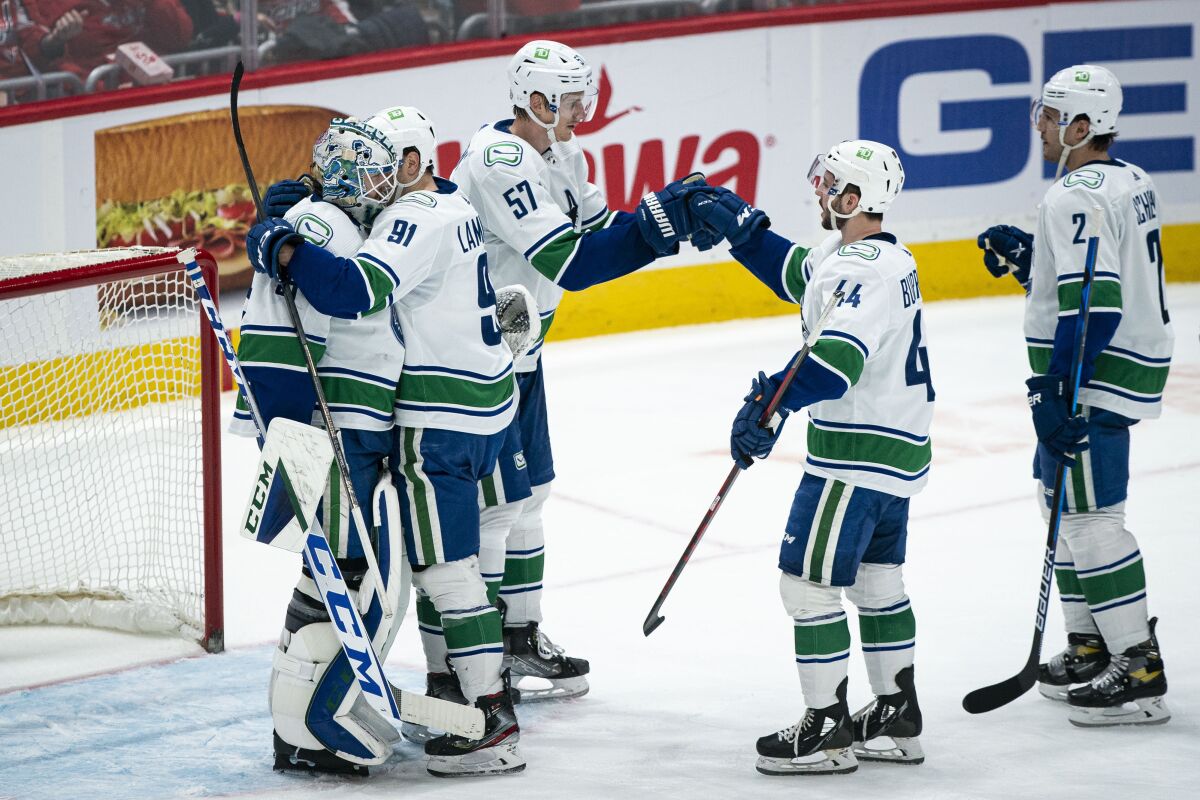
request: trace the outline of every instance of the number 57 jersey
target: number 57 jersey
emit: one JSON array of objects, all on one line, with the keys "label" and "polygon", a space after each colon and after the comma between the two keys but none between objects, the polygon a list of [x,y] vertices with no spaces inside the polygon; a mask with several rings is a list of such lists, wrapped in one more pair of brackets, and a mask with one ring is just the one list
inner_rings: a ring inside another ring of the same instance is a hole
[{"label": "number 57 jersey", "polygon": [[905,498],[916,494],[926,483],[931,459],[929,429],[932,418],[934,394],[925,341],[920,290],[914,258],[891,234],[882,233],[842,246],[814,264],[814,259],[788,259],[783,283],[794,299],[800,292],[806,329],[815,323],[836,290],[844,293],[808,357],[833,374],[830,380],[846,384],[842,396],[809,404],[806,472]]}]

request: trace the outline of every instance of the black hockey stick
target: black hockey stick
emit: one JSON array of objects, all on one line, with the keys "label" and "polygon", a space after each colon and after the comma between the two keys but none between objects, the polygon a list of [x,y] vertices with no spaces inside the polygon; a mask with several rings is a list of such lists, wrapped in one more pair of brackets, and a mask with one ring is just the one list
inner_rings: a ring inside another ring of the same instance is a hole
[{"label": "black hockey stick", "polygon": [[[1018,674],[1000,682],[972,691],[965,696],[962,703],[964,709],[971,714],[986,713],[1008,704],[1028,691],[1036,682],[1046,619],[1050,597],[1058,535],[1065,497],[1064,490],[1066,468],[1060,463],[1056,468],[1036,619],[1032,644],[1027,661]],[[1099,228],[1103,212],[1099,206],[1094,206],[1089,228],[1077,327],[1078,339],[1073,359],[1068,404],[1072,417],[1077,410],[1090,305],[1090,298],[1099,243]]]},{"label": "black hockey stick", "polygon": [[[369,568],[375,576],[377,593],[385,616],[390,619],[393,613],[369,536],[370,529],[366,527],[350,478],[350,473],[336,425],[332,417],[306,337],[295,299],[295,287],[287,280],[281,280],[284,300],[304,358],[306,368],[311,380],[324,424],[332,445],[353,524],[357,527]],[[230,92],[230,108],[232,129],[239,155],[256,210],[257,221],[262,222],[265,218],[262,202],[241,132],[238,109],[238,95],[245,68],[240,59],[234,70]]]},{"label": "black hockey stick", "polygon": [[[643,623],[643,634],[648,637],[666,619],[658,613],[679,577],[743,468],[735,463],[705,514],[698,528],[692,537]],[[779,405],[784,395],[794,380],[798,370],[815,344],[834,309],[844,297],[844,291],[838,290],[833,293],[801,349],[797,354],[758,422],[760,428],[775,428],[778,423],[774,420]]]}]

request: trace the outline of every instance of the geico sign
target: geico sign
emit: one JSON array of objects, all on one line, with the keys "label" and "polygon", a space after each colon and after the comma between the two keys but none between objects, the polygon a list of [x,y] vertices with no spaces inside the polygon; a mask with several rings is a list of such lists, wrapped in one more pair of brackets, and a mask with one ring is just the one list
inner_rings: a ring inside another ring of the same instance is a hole
[{"label": "geico sign", "polygon": [[[904,40],[891,43],[874,52],[864,64],[859,86],[859,113],[861,137],[894,144],[906,167],[906,190],[992,183],[1018,176],[1028,164],[1033,139],[1028,114],[1030,98],[1053,73],[1072,64],[1095,63],[1111,67],[1120,76],[1120,62],[1162,60],[1165,74],[1178,78],[1195,74],[1192,24],[1166,26],[1047,31],[1042,36],[1043,76],[1035,83],[1026,46],[1012,37],[997,34]],[[1014,86],[1012,97],[948,101],[932,96],[922,102],[921,113],[936,121],[938,131],[987,131],[991,135],[983,148],[967,152],[909,153],[901,145],[900,95],[903,82],[916,75],[982,70],[994,86]],[[1119,138],[1115,154],[1153,172],[1194,170],[1194,136],[1155,138]],[[1187,80],[1124,86],[1123,118],[1139,114],[1186,113]],[[1045,165],[1045,177],[1053,176],[1053,165]]]},{"label": "geico sign", "polygon": [[[667,182],[684,177],[695,171],[704,171],[709,184],[727,186],[753,205],[756,201],[760,148],[758,137],[746,130],[732,130],[710,137],[688,134],[672,140],[653,138],[640,141],[612,143],[596,147],[590,145],[589,136],[642,109],[638,105],[614,111],[611,107],[612,83],[606,68],[601,66],[596,109],[592,120],[576,128],[589,168],[589,180],[597,184],[604,193],[609,207],[615,210],[632,211],[646,192],[660,190]],[[439,174],[448,175],[461,156],[463,145],[458,142],[444,142],[438,146],[437,159]],[[668,151],[673,157],[673,170],[667,171]]]}]

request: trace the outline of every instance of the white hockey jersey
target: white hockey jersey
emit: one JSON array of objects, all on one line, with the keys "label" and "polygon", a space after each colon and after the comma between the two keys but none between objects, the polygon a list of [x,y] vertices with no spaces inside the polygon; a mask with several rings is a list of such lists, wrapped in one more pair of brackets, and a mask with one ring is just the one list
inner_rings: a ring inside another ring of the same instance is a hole
[{"label": "white hockey jersey", "polygon": [[438,191],[412,191],[384,210],[374,222],[372,233],[355,257],[373,299],[371,311],[393,319],[403,337],[405,358],[395,406],[395,420],[399,425],[489,434],[503,430],[514,416],[517,398],[511,351],[503,341],[496,316],[495,295],[489,276],[482,223],[468,199],[451,183],[438,178]]},{"label": "white hockey jersey", "polygon": [[931,461],[929,430],[932,418],[934,393],[926,349],[921,297],[916,265],[911,253],[886,232],[835,248],[837,233],[812,251],[795,247],[784,261],[782,286],[787,295],[801,304],[806,328],[815,323],[835,290],[843,290],[844,298],[835,309],[808,357],[839,377],[849,386],[841,397],[809,404],[806,472],[902,497],[914,496],[925,485]]},{"label": "white hockey jersey", "polygon": [[[1165,294],[1159,206],[1153,181],[1140,167],[1117,160],[1094,161],[1069,173],[1049,188],[1039,210],[1024,328],[1031,369],[1039,375],[1048,372],[1060,320],[1071,320],[1072,326],[1059,333],[1059,347],[1070,349],[1069,337],[1080,306],[1089,221],[1098,206],[1102,221],[1090,305],[1092,312],[1119,312],[1120,320],[1110,342],[1096,355],[1091,379],[1081,390],[1079,402],[1137,419],[1154,418],[1161,414],[1161,401],[1174,346]],[[1059,368],[1066,374],[1068,359],[1064,349]]]},{"label": "white hockey jersey", "polygon": [[[393,405],[405,350],[386,313],[357,320],[334,319],[315,310],[302,293],[296,293],[296,304],[333,419],[340,429],[387,430],[393,425]],[[279,283],[260,273],[255,274],[242,318],[238,351],[243,367],[251,374],[266,368],[305,373],[306,369]],[[356,254],[365,237],[344,212],[332,205],[306,198],[289,210],[285,217],[306,240],[344,258]],[[231,431],[245,436],[257,433],[246,406],[239,396]],[[292,391],[290,387],[268,378],[253,388],[260,406],[270,406],[272,391]],[[312,410],[312,424],[323,425],[319,410]]]},{"label": "white hockey jersey", "polygon": [[[497,285],[522,284],[535,296],[541,317],[541,337],[517,363],[518,372],[535,371],[545,334],[549,330],[564,290],[545,275],[557,273],[553,265],[540,264],[537,269],[530,261],[536,251],[540,259],[565,263],[571,254],[570,234],[604,227],[611,216],[604,197],[597,186],[586,182],[587,168],[582,151],[577,151],[563,164],[551,153],[541,154],[522,139],[510,133],[511,119],[485,126],[475,133],[451,177],[476,208],[485,226],[485,240],[491,273]],[[555,249],[553,239],[562,237],[568,246]]]}]

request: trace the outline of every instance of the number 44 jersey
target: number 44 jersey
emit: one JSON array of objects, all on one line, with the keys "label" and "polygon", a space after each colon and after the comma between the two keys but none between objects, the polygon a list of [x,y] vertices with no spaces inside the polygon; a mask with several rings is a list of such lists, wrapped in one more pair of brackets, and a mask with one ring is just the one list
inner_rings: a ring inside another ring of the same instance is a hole
[{"label": "number 44 jersey", "polygon": [[1088,344],[1080,402],[1136,419],[1158,418],[1174,342],[1165,295],[1160,218],[1155,186],[1149,176],[1137,166],[1112,159],[1087,163],[1051,185],[1040,207],[1024,326],[1030,365],[1034,373],[1069,375],[1075,349],[1073,338],[1081,301],[1089,222],[1096,213],[1100,215],[1099,244],[1091,293]]},{"label": "number 44 jersey", "polygon": [[809,404],[806,472],[906,498],[917,493],[926,483],[931,459],[930,427],[935,396],[929,369],[916,264],[912,254],[889,233],[881,233],[843,246],[830,245],[838,234],[811,252],[795,246],[785,261],[782,286],[791,299],[801,303],[806,329],[815,323],[836,290],[845,295],[833,311],[809,357],[847,387],[841,396]]}]

